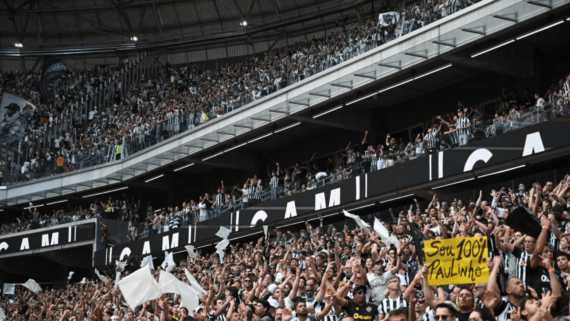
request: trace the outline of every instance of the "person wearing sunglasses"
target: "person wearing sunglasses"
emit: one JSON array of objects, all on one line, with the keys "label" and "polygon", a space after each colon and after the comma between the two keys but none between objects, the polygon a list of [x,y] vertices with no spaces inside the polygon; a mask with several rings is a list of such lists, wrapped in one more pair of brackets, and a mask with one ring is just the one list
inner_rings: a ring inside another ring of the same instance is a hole
[{"label": "person wearing sunglasses", "polygon": [[346,314],[345,318],[343,320],[347,321],[351,319],[361,321],[372,321],[376,318],[378,311],[378,306],[372,303],[366,302],[367,286],[365,285],[359,285],[354,288],[353,293],[354,300],[348,300],[344,298],[346,294],[353,285],[353,281],[352,279],[344,286],[340,286],[334,295],[333,299],[336,304],[340,305]]},{"label": "person wearing sunglasses", "polygon": [[451,304],[445,303],[441,303],[436,306],[435,311],[434,320],[437,321],[456,321],[456,311]]}]

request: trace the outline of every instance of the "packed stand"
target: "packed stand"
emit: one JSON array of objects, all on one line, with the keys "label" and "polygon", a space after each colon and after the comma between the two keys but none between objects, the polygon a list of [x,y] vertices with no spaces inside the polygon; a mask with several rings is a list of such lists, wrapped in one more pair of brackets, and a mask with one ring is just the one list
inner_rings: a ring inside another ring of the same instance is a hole
[{"label": "packed stand", "polygon": [[424,1],[408,4],[404,10],[381,11],[377,19],[369,19],[362,23],[346,24],[344,18],[341,29],[324,38],[308,40],[233,64],[191,65],[175,67],[168,64],[159,67],[117,65],[113,66],[97,66],[89,70],[76,70],[69,73],[56,88],[54,96],[49,102],[41,103],[36,86],[40,79],[40,71],[0,73],[0,94],[10,93],[29,100],[37,106],[24,125],[23,136],[17,139],[10,135],[9,124],[3,122],[0,144],[11,148],[1,161],[5,164],[0,169],[4,183],[16,183],[84,168],[126,157],[138,151],[232,111],[281,89],[377,47],[473,4],[479,1],[442,0],[438,3]]},{"label": "packed stand", "polygon": [[223,180],[216,190],[185,201],[180,206],[157,209],[153,212],[149,203],[146,210],[146,216],[139,214],[141,204],[124,196],[124,200],[106,200],[96,201],[89,210],[80,207],[73,209],[56,211],[50,216],[38,214],[36,208],[24,214],[15,221],[3,224],[0,228],[0,235],[94,217],[116,218],[130,222],[129,231],[130,238],[157,234],[196,222],[211,219],[219,216],[224,212],[248,208],[262,202],[271,201],[301,193],[362,174],[372,172],[413,160],[434,153],[522,128],[568,114],[569,109],[570,75],[551,86],[543,96],[538,93],[531,95],[527,89],[520,98],[514,89],[509,93],[504,88],[493,109],[494,113],[490,113],[480,107],[467,108],[460,103],[456,112],[436,116],[429,122],[419,124],[421,130],[412,142],[402,137],[398,139],[388,134],[384,144],[380,143],[376,147],[368,143],[368,130],[359,145],[349,142],[344,152],[327,158],[325,163],[315,161],[316,153],[306,162],[299,162],[289,166],[281,166],[277,161],[274,167],[268,167],[266,177],[256,175],[230,187],[225,187]]},{"label": "packed stand", "polygon": [[[71,282],[65,289],[34,292],[19,287],[14,295],[2,294],[0,305],[10,320],[158,320],[307,321],[316,320],[333,321],[378,320],[516,321],[527,320],[537,321],[568,320],[570,268],[570,236],[568,211],[570,207],[570,176],[566,175],[557,185],[547,181],[544,185],[535,182],[529,191],[523,183],[515,191],[500,186],[489,195],[480,194],[477,200],[440,201],[435,194],[427,206],[416,201],[398,213],[390,212],[391,218],[382,224],[395,238],[382,237],[373,229],[356,227],[352,220],[330,225],[305,223],[306,230],[272,230],[268,237],[245,243],[231,242],[220,261],[220,254],[198,252],[177,263],[167,260],[152,274],[159,283],[159,270],[166,270],[189,286],[203,290],[199,297],[199,304],[190,311],[183,306],[182,296],[166,293],[158,294],[159,298],[131,307],[127,304],[123,287],[114,285],[114,278],[107,276],[107,282],[95,281]],[[488,283],[430,286],[427,282],[428,267],[420,263],[414,229],[420,231],[426,241],[470,237],[488,237],[488,265],[490,274]],[[519,208],[536,218],[543,227],[537,239],[504,224],[510,215],[520,215]],[[124,280],[138,268],[132,268],[118,278]],[[371,224],[376,214],[360,217]],[[197,282],[189,282],[185,269]]]}]

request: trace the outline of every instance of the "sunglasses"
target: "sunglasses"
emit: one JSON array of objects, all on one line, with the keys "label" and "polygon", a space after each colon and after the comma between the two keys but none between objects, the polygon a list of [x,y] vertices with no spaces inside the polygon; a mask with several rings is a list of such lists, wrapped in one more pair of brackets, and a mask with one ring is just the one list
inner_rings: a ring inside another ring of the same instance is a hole
[{"label": "sunglasses", "polygon": [[442,320],[446,320],[450,317],[447,315],[435,315],[434,319],[437,320],[441,319]]},{"label": "sunglasses", "polygon": [[361,295],[366,293],[363,291],[359,291],[354,294]]}]

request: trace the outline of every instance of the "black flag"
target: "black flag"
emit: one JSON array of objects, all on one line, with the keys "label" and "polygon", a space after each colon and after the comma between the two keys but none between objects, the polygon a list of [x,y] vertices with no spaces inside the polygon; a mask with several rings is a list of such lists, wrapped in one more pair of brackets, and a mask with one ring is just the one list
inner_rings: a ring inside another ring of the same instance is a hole
[{"label": "black flag", "polygon": [[55,88],[59,82],[65,75],[68,71],[68,67],[60,60],[54,57],[49,56],[44,59],[43,71],[43,75],[42,79],[38,84],[38,89],[41,96],[42,103],[50,99],[53,94]]},{"label": "black flag", "polygon": [[425,254],[424,247],[424,241],[429,239],[418,229],[418,228],[415,223],[409,223],[410,230],[409,232],[413,240],[416,251],[420,265],[422,265],[426,264]]},{"label": "black flag", "polygon": [[519,206],[511,211],[505,221],[505,224],[515,230],[532,237],[537,239],[541,232],[542,228],[540,220],[532,213],[523,207]]}]

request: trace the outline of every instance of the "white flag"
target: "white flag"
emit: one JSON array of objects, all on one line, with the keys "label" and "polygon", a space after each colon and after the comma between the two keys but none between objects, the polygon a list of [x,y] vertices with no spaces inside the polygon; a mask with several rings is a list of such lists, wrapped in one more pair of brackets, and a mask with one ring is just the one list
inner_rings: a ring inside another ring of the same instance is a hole
[{"label": "white flag", "polygon": [[102,282],[106,283],[108,281],[106,277],[100,274],[98,270],[95,267],[94,271],[95,273]]},{"label": "white flag", "polygon": [[152,275],[149,267],[145,266],[124,278],[120,281],[118,283],[119,288],[125,300],[130,307],[133,310],[138,306],[146,302],[156,299],[160,297],[160,290],[156,281]]},{"label": "white flag", "polygon": [[6,316],[3,311],[1,307],[0,308],[0,321],[5,320],[6,318]]},{"label": "white flag", "polygon": [[360,228],[370,228],[370,225],[363,221],[361,219],[358,215],[355,215],[350,213],[345,210],[343,210],[345,216],[353,219]]},{"label": "white flag", "polygon": [[194,308],[199,305],[198,299],[200,292],[196,290],[184,283],[177,279],[176,277],[169,273],[161,270],[160,274],[158,286],[161,294],[166,293],[174,293],[180,295],[182,302],[180,307],[184,307],[188,309],[189,314],[193,315]]},{"label": "white flag", "polygon": [[224,239],[216,245],[216,253],[218,253],[220,257],[220,261],[223,261],[224,255],[224,250],[229,244],[230,243],[228,239]]},{"label": "white flag", "polygon": [[185,246],[185,247],[189,255],[190,261],[191,262],[192,262],[196,256],[195,247],[191,245],[190,245]]},{"label": "white flag", "polygon": [[84,277],[80,282],[80,284],[86,284],[87,282],[86,278]]},{"label": "white flag", "polygon": [[199,283],[193,276],[185,267],[184,270],[184,271],[187,278],[192,288],[200,292],[201,293],[206,293],[206,291],[201,287]]},{"label": "white flag", "polygon": [[263,225],[264,235],[265,233],[265,239],[267,239],[268,231],[268,227],[267,225]]},{"label": "white flag", "polygon": [[147,255],[149,256],[145,256],[141,262],[140,268],[141,266],[141,268],[147,265],[149,265],[151,270],[155,270],[152,257],[151,255]]},{"label": "white flag", "polygon": [[374,226],[374,230],[378,233],[381,238],[388,238],[390,235],[389,231],[388,231],[382,223],[376,218],[375,219]]},{"label": "white flag", "polygon": [[9,283],[5,283],[3,287],[3,294],[6,295],[10,294],[11,295],[15,294],[15,284]]},{"label": "white flag", "polygon": [[117,260],[116,261],[116,266],[115,271],[118,272],[124,272],[126,267],[127,261],[121,262]]},{"label": "white flag", "polygon": [[[172,271],[176,266],[176,265],[173,258],[173,254],[172,252],[170,253],[166,251],[165,252],[165,259],[163,263],[161,265],[162,268],[168,272]],[[167,265],[168,263],[168,267]]]},{"label": "white flag", "polygon": [[27,288],[31,291],[35,293],[37,293],[42,290],[40,286],[35,280],[31,279],[30,279],[25,283],[21,285]]},{"label": "white flag", "polygon": [[220,225],[220,229],[215,235],[223,239],[227,239],[229,235],[231,232],[231,230],[225,227],[221,226]]}]

